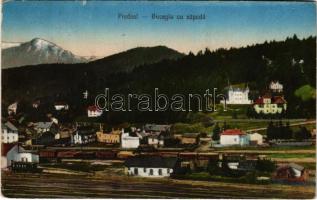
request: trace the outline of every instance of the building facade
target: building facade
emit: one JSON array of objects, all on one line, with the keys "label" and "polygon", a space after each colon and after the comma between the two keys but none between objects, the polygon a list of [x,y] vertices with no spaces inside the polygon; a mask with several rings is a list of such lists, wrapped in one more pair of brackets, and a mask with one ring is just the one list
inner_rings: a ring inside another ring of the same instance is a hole
[{"label": "building facade", "polygon": [[120,139],[121,131],[117,130],[118,131],[112,131],[109,133],[105,133],[101,131],[96,132],[97,137],[97,141],[102,143],[111,144],[118,144],[120,143]]},{"label": "building facade", "polygon": [[277,96],[273,97],[271,95],[267,94],[262,97],[259,98],[255,101],[253,106],[256,113],[261,114],[259,113],[268,114],[280,114],[287,109],[287,103],[285,99],[281,96]]},{"label": "building facade", "polygon": [[3,168],[11,166],[12,161],[15,162],[26,162],[39,163],[39,155],[36,154],[26,150],[22,147],[18,145],[14,145],[7,153],[6,157],[7,163],[6,161],[6,166],[2,166]]},{"label": "building facade", "polygon": [[238,129],[228,129],[224,131],[223,131],[220,136],[220,144],[224,146],[237,145],[244,146],[249,144],[249,136],[240,130]]},{"label": "building facade", "polygon": [[5,122],[7,123],[2,124],[2,131],[1,135],[2,143],[14,143],[18,142],[19,137],[18,133],[18,129],[10,122]]},{"label": "building facade", "polygon": [[283,92],[283,86],[280,82],[279,84],[279,81],[271,81],[270,85],[269,86],[270,90],[272,90],[274,92],[279,93]]},{"label": "building facade", "polygon": [[176,169],[178,166],[178,159],[173,157],[167,157],[165,158],[157,156],[134,156],[136,157],[131,157],[126,160],[125,163],[125,170],[126,174],[131,176],[152,177],[168,177],[172,174],[175,173]]},{"label": "building facade", "polygon": [[[248,87],[244,88],[241,88],[230,86],[228,90],[228,99],[226,100],[226,104],[241,104],[243,105],[248,104],[252,104],[252,100],[249,99],[249,89]],[[222,103],[224,103],[223,99],[221,102]]]},{"label": "building facade", "polygon": [[124,130],[122,130],[121,139],[121,147],[124,148],[138,148],[140,144],[140,139],[137,135],[133,136],[128,133],[129,132],[124,132]]}]

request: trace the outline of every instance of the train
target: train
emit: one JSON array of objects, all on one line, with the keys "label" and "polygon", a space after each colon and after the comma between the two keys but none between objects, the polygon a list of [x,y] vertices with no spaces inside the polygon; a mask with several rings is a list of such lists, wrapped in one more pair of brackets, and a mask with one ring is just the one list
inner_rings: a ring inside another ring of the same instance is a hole
[{"label": "train", "polygon": [[129,157],[134,156],[139,154],[152,156],[173,157],[177,157],[183,160],[192,160],[190,159],[206,160],[215,158],[219,156],[217,153],[208,153],[186,152],[167,151],[149,152],[142,152],[136,153],[132,151],[108,150],[103,150],[85,151],[81,150],[51,149],[41,149],[39,153],[40,162],[57,162],[62,160],[60,159],[87,159],[110,160],[124,160]]}]

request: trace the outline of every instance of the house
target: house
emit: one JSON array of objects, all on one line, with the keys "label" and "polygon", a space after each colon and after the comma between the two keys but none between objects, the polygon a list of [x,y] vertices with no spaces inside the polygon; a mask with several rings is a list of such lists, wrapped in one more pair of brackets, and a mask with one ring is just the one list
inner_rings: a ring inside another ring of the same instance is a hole
[{"label": "house", "polygon": [[113,130],[109,133],[104,133],[102,129],[100,131],[96,132],[97,137],[97,141],[102,143],[111,144],[119,144],[120,142],[121,131],[119,130]]},{"label": "house", "polygon": [[69,105],[63,102],[56,102],[55,104],[54,102],[54,107],[56,111],[67,110],[69,109]]},{"label": "house", "polygon": [[36,132],[40,134],[41,133],[47,132],[51,132],[53,133],[57,132],[57,127],[55,123],[53,122],[37,122],[33,124],[34,130],[36,130]]},{"label": "house", "polygon": [[290,164],[283,165],[277,168],[275,174],[274,172],[273,178],[274,180],[292,182],[304,182],[308,180],[309,176],[309,171],[302,166],[294,163],[290,163]]},{"label": "house", "polygon": [[[8,151],[3,153],[5,154],[6,153],[6,163],[2,163],[2,168],[6,168],[11,166],[12,162],[16,162],[33,163],[39,163],[39,155],[36,154],[31,151],[26,150],[22,147],[20,145],[16,144],[11,148],[6,148],[3,150]],[[3,158],[2,160],[4,160]]]},{"label": "house", "polygon": [[63,127],[65,128],[62,128],[59,132],[55,134],[55,145],[62,146],[67,146],[71,144],[71,140],[72,136],[76,130],[73,128],[69,128]]},{"label": "house", "polygon": [[126,174],[131,176],[152,177],[170,177],[170,175],[176,173],[180,165],[177,157],[171,157],[149,156],[145,156],[141,155],[143,156],[136,156],[127,158],[124,164],[125,166],[125,170]]},{"label": "house", "polygon": [[147,138],[148,145],[149,145],[153,146],[157,148],[158,147],[163,147],[164,145],[164,139],[163,135],[159,134],[150,134]]},{"label": "house", "polygon": [[18,142],[19,139],[18,130],[11,122],[7,122],[3,124],[2,123],[1,132],[1,139],[2,143],[14,143]]},{"label": "house", "polygon": [[103,111],[99,109],[95,106],[89,106],[87,109],[87,113],[88,117],[98,117],[102,115]]},{"label": "house", "polygon": [[59,139],[70,138],[76,130],[73,128],[67,128],[65,127],[61,129],[55,134],[55,139],[57,140]]},{"label": "house", "polygon": [[[226,99],[226,104],[237,104],[239,105],[252,104],[252,100],[249,100],[249,88],[247,87],[243,87],[230,85],[228,91],[228,96],[227,101]],[[221,102],[223,105],[225,102],[223,99]]]},{"label": "house", "polygon": [[200,133],[186,133],[182,134],[182,137],[180,138],[181,144],[197,144],[199,143],[199,139]]},{"label": "house", "polygon": [[287,103],[285,99],[281,96],[275,96],[273,97],[269,94],[267,94],[262,97],[259,97],[254,103],[253,107],[256,113],[261,114],[259,113],[268,114],[280,114],[287,109]]},{"label": "house", "polygon": [[228,130],[224,130],[220,135],[220,144],[224,146],[235,145],[239,145],[243,146],[244,145],[248,145],[249,143],[249,139],[248,135],[241,131],[242,130],[236,129],[226,129]]},{"label": "house", "polygon": [[73,144],[87,144],[92,143],[97,141],[96,137],[96,133],[95,129],[89,126],[81,126],[83,127],[78,127],[76,132],[74,136],[73,134],[71,139],[72,143]]},{"label": "house", "polygon": [[8,108],[8,113],[9,115],[14,114],[16,114],[17,109],[18,105],[18,102],[14,102],[14,103],[9,105]]},{"label": "house", "polygon": [[138,147],[140,144],[140,137],[134,133],[132,133],[124,132],[124,129],[122,129],[121,140],[121,147],[124,148],[138,148]]},{"label": "house", "polygon": [[263,143],[263,135],[262,135],[258,133],[253,133],[251,134],[247,134],[249,135],[250,145],[262,145]]},{"label": "house", "polygon": [[270,90],[276,93],[280,93],[283,92],[283,86],[280,82],[279,84],[279,81],[271,81],[270,85],[269,86]]}]

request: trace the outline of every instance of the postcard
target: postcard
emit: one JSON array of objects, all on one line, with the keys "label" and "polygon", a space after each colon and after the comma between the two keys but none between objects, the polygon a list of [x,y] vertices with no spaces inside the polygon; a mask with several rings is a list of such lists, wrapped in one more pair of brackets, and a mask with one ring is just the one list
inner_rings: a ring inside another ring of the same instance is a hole
[{"label": "postcard", "polygon": [[271,1],[99,1],[95,0],[59,1],[4,0],[1,5],[2,12],[1,43],[1,186],[2,196],[6,198],[55,198],[184,199],[310,199],[315,197],[316,173],[316,2]]}]

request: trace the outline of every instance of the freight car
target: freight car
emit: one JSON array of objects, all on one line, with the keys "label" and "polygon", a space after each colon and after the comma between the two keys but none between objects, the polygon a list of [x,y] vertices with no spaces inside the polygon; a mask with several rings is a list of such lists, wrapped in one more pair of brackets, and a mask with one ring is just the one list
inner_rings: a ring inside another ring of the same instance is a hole
[{"label": "freight car", "polygon": [[55,150],[49,150],[43,149],[39,151],[39,159],[40,163],[55,162],[57,161],[57,151]]},{"label": "freight car", "polygon": [[97,151],[95,154],[96,159],[116,159],[117,157],[117,152],[115,151]]}]

